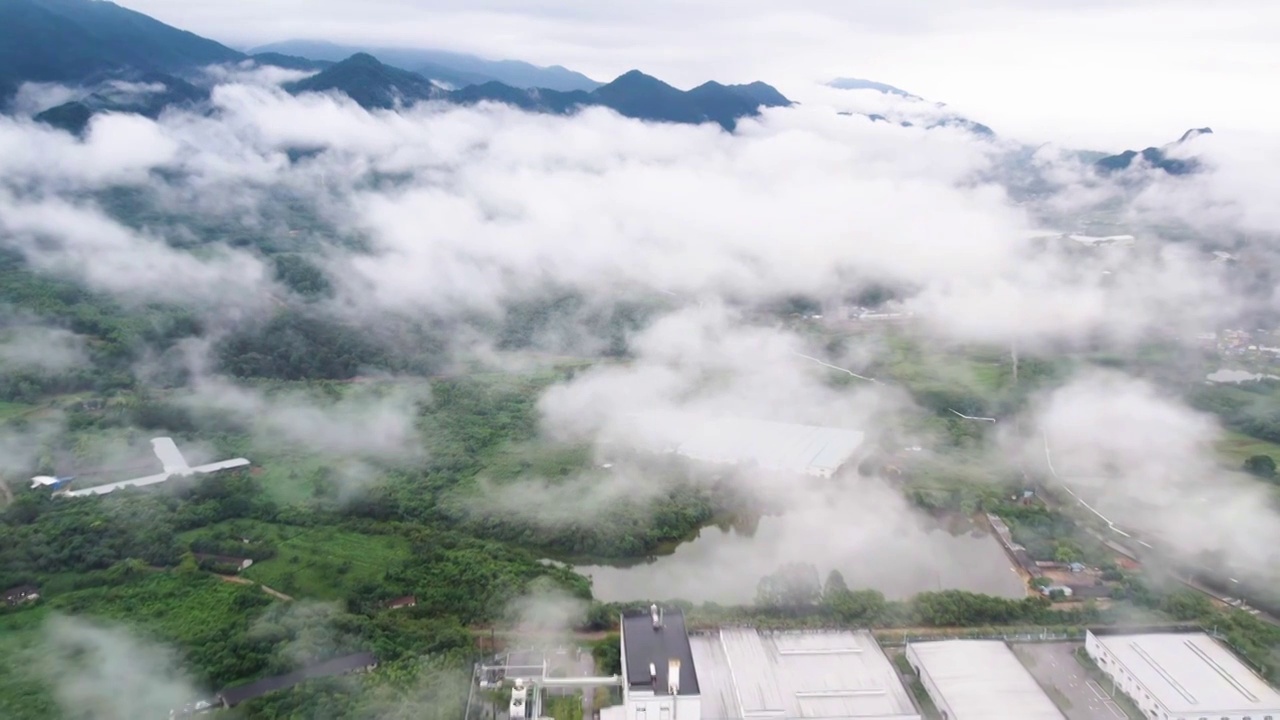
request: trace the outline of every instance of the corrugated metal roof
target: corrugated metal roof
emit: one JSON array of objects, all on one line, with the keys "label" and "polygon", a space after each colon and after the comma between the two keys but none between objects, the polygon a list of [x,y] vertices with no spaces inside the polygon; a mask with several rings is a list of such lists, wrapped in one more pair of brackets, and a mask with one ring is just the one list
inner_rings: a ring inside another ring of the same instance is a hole
[{"label": "corrugated metal roof", "polygon": [[695,635],[690,639],[702,689],[702,717],[707,720],[730,718],[822,718],[830,720],[913,720],[920,717],[887,657],[867,631],[837,631],[765,633],[747,628],[725,628],[714,634]]},{"label": "corrugated metal roof", "polygon": [[1065,720],[1064,716],[1004,642],[980,640],[948,640],[931,642],[913,643],[908,646],[908,657],[933,683],[941,697],[953,712],[953,720]]},{"label": "corrugated metal roof", "polygon": [[1247,667],[1229,650],[1204,633],[1160,633],[1139,635],[1096,635],[1098,642],[1171,713],[1198,715],[1251,711],[1280,710],[1280,694]]}]

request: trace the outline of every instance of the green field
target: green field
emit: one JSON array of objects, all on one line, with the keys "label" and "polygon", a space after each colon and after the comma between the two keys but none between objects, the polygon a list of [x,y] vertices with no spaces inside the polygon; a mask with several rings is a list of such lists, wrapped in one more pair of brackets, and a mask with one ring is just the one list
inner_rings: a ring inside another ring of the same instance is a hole
[{"label": "green field", "polygon": [[0,422],[11,420],[27,413],[33,409],[32,406],[18,403],[0,401]]},{"label": "green field", "polygon": [[[258,543],[272,544],[277,548],[276,557],[256,563],[243,572],[243,576],[291,596],[325,600],[344,598],[353,586],[364,581],[381,581],[386,570],[403,562],[409,555],[409,542],[403,538],[393,535],[367,535],[325,527],[303,528],[240,520],[232,523],[236,531]],[[188,540],[198,533],[188,533],[183,538]]]},{"label": "green field", "polygon": [[1234,469],[1240,469],[1247,458],[1256,455],[1268,455],[1280,462],[1280,444],[1258,439],[1234,431],[1225,431],[1222,439],[1215,445],[1219,455],[1225,465]]}]

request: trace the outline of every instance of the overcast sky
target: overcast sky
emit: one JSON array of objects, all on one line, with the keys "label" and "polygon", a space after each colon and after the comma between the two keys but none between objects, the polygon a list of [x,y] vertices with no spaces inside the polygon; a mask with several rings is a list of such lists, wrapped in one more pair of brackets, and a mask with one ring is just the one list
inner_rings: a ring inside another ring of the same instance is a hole
[{"label": "overcast sky", "polygon": [[802,95],[805,82],[845,75],[876,79],[946,103],[1003,133],[1031,141],[1052,140],[1107,149],[1169,141],[1191,126],[1268,132],[1280,124],[1280,108],[1269,89],[1280,71],[1280,4],[1271,0],[843,0],[590,0],[122,0],[122,4],[237,47],[300,38],[459,50],[492,57],[568,66],[604,81],[635,67],[685,88],[713,78],[725,81],[767,80],[790,94]]}]

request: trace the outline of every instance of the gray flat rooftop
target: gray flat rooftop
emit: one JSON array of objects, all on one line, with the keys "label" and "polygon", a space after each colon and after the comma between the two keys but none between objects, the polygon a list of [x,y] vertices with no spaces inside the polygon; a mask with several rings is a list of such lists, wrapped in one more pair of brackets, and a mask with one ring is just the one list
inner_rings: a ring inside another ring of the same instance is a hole
[{"label": "gray flat rooftop", "polygon": [[913,643],[908,646],[907,655],[913,666],[929,677],[941,698],[951,709],[954,720],[1065,720],[1064,716],[1041,688],[1035,679],[1004,642],[996,640],[946,640],[941,641]]},{"label": "gray flat rooftop", "polygon": [[692,635],[690,641],[702,692],[701,717],[710,720],[749,718],[821,718],[825,720],[906,720],[920,717],[893,667],[870,633],[865,631],[767,632],[744,628],[726,628],[714,633]]},{"label": "gray flat rooftop", "polygon": [[[698,695],[699,681],[682,612],[676,608],[664,608],[661,627],[654,628],[649,612],[631,612],[623,615],[621,623],[622,640],[625,651],[626,681],[629,688],[651,690],[658,694],[664,694],[668,685],[669,662],[676,659],[681,663],[679,671],[679,695]],[[653,665],[656,678],[650,678],[649,665]]]},{"label": "gray flat rooftop", "polygon": [[1138,635],[1096,635],[1097,640],[1128,672],[1172,713],[1187,714],[1280,709],[1280,694],[1246,666],[1229,650],[1204,633],[1159,633]]}]

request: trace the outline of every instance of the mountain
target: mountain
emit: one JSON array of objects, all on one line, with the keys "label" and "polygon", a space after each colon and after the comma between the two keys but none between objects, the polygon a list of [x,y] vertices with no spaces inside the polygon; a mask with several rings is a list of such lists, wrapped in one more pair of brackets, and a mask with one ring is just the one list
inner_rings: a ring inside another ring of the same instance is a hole
[{"label": "mountain", "polygon": [[613,109],[624,116],[640,119],[680,123],[716,122],[727,130],[733,130],[739,118],[755,115],[760,104],[751,97],[751,93],[741,92],[715,82],[706,83],[686,92],[636,70],[632,70],[590,93],[600,104]]},{"label": "mountain", "polygon": [[319,71],[335,65],[333,61],[314,60],[303,57],[287,55],[271,52],[263,52],[250,55],[251,59],[262,65],[269,65],[299,71]]},{"label": "mountain", "polygon": [[457,104],[470,105],[482,102],[494,102],[506,104],[529,111],[557,114],[568,114],[580,107],[598,104],[590,93],[579,91],[564,92],[539,88],[529,89],[517,88],[494,81],[490,81],[483,84],[470,86],[448,93],[448,100]]},{"label": "mountain", "polygon": [[1176,141],[1162,147],[1148,147],[1141,151],[1127,150],[1119,154],[1105,157],[1095,162],[1094,166],[1101,174],[1110,174],[1128,169],[1140,158],[1142,162],[1172,175],[1184,175],[1193,173],[1200,169],[1200,162],[1194,158],[1177,158],[1167,156],[1169,151],[1201,135],[1213,133],[1208,127],[1188,130]]},{"label": "mountain", "polygon": [[[996,134],[991,128],[983,124],[944,110],[945,103],[925,103],[923,98],[896,87],[875,81],[856,78],[838,78],[827,82],[828,86],[844,90],[870,90],[912,101],[911,103],[903,103],[903,112],[894,112],[892,118],[881,113],[857,113],[876,121],[896,123],[904,127],[922,127],[929,129],[944,127],[962,129],[984,138],[993,138]],[[846,112],[844,114],[851,115],[856,113]]]},{"label": "mountain", "polygon": [[120,76],[100,82],[80,98],[46,110],[36,115],[34,120],[78,134],[82,133],[94,114],[105,112],[132,113],[154,118],[169,108],[192,107],[208,99],[209,91],[176,77],[157,73],[125,73]]},{"label": "mountain", "polygon": [[120,71],[175,73],[210,64],[239,61],[245,58],[243,54],[216,42],[167,25],[142,14],[102,0],[0,0],[0,101],[10,98],[23,82],[44,82],[74,84]]},{"label": "mountain", "polygon": [[346,94],[366,109],[387,109],[420,101],[435,100],[464,105],[492,102],[510,105],[529,111],[566,115],[588,105],[608,107],[625,116],[643,120],[695,124],[712,121],[731,132],[739,119],[757,115],[760,106],[786,106],[791,102],[774,88],[761,82],[732,86],[709,82],[689,91],[682,91],[635,69],[592,91],[561,91],[543,88],[517,88],[494,80],[448,92],[421,75],[387,65],[370,55],[358,53],[308,78],[285,86],[292,93],[339,91]]},{"label": "mountain", "polygon": [[874,81],[856,78],[837,78],[827,82],[828,86],[838,89],[851,90],[874,90],[882,93],[894,95],[910,99],[921,99],[920,97],[896,87],[886,84]]},{"label": "mountain", "polygon": [[313,76],[285,85],[285,89],[292,93],[321,92],[338,91],[346,94],[366,109],[388,109],[403,105],[410,105],[418,101],[442,98],[447,92],[432,83],[423,76],[384,64],[369,54],[358,53],[329,67]]},{"label": "mountain", "polygon": [[725,86],[731,91],[754,101],[758,106],[771,107],[786,107],[794,104],[775,88],[761,81],[756,81],[748,84],[740,84]]},{"label": "mountain", "polygon": [[437,82],[457,88],[497,81],[512,87],[524,89],[540,88],[565,92],[594,90],[601,84],[586,76],[559,66],[541,67],[526,62],[510,60],[493,61],[466,54],[442,51],[402,48],[383,48],[368,46],[345,46],[326,42],[294,40],[270,44],[254,49],[254,53],[269,52],[307,58],[320,61],[338,61],[360,52],[376,56],[383,62],[415,72]]}]

